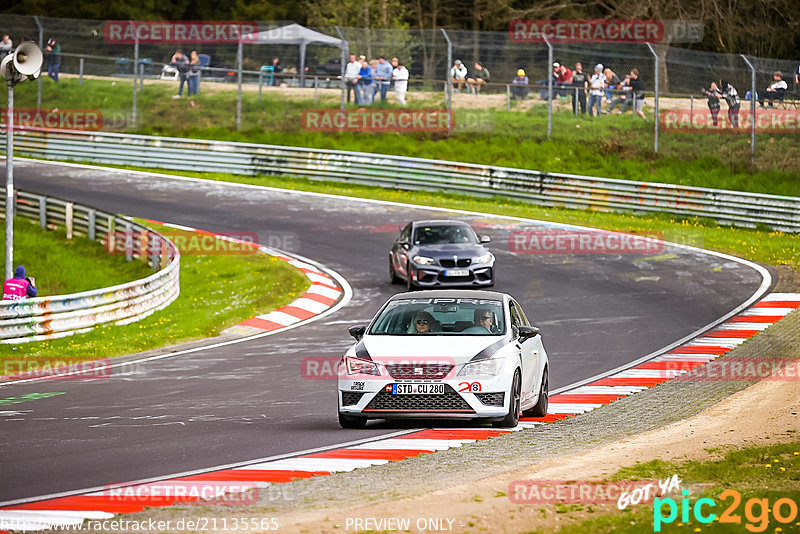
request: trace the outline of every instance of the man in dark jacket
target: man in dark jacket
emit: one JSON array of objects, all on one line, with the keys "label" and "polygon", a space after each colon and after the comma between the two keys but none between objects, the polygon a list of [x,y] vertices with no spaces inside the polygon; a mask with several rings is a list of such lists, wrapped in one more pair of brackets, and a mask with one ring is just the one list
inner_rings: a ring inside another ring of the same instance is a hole
[{"label": "man in dark jacket", "polygon": [[26,269],[21,265],[15,269],[14,277],[4,281],[3,300],[23,300],[27,298],[37,297],[37,290],[35,286],[35,279],[26,277]]},{"label": "man in dark jacket", "polygon": [[572,99],[573,113],[577,114],[577,110],[576,106],[579,105],[581,114],[586,114],[586,92],[588,88],[588,76],[583,72],[581,63],[576,63],[572,78],[572,86],[578,90],[572,89]]},{"label": "man in dark jacket", "polygon": [[61,48],[54,38],[48,40],[45,50],[44,56],[47,61],[48,74],[55,82],[59,82],[58,77],[61,64]]}]

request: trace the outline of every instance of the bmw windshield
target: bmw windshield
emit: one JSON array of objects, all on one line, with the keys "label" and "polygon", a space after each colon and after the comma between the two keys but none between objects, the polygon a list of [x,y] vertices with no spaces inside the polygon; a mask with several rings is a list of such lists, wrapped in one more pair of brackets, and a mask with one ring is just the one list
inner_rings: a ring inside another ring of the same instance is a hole
[{"label": "bmw windshield", "polygon": [[486,299],[452,298],[409,298],[390,301],[375,320],[369,334],[374,335],[415,336],[438,335],[461,336],[498,336],[506,334],[502,301]]},{"label": "bmw windshield", "polygon": [[415,229],[413,240],[414,244],[419,246],[432,245],[462,243],[478,244],[479,240],[473,230],[467,225],[431,225],[429,226],[420,226]]}]

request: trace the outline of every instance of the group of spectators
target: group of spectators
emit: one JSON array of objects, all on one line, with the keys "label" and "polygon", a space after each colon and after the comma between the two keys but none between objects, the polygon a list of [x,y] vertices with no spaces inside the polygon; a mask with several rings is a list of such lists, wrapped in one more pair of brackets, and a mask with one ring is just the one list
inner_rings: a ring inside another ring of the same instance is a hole
[{"label": "group of spectators", "polygon": [[[645,118],[643,110],[645,95],[644,85],[639,75],[638,69],[633,69],[621,79],[610,68],[606,68],[601,64],[597,64],[592,75],[584,73],[581,63],[576,63],[574,70],[557,62],[553,66],[552,76],[555,95],[565,97],[570,93],[574,112],[586,113],[588,95],[589,115],[593,117],[595,108],[598,115],[611,113],[619,105],[618,115],[631,108],[641,117]],[[450,81],[453,92],[460,93],[466,85],[471,93],[480,94],[481,90],[490,80],[489,70],[478,62],[474,63],[474,71],[470,74],[461,60],[456,60],[449,72]],[[512,81],[510,89],[511,98],[515,100],[525,100],[530,92],[530,81],[523,67],[519,67]],[[548,90],[544,87],[541,91],[541,99],[548,99]],[[543,86],[549,84],[547,80],[535,82]],[[604,96],[608,107],[602,110]]]},{"label": "group of spectators", "polygon": [[180,82],[178,93],[172,97],[177,100],[182,97],[184,85],[188,86],[187,97],[198,94],[200,72],[201,68],[199,55],[196,50],[192,50],[188,58],[181,49],[178,49],[171,58],[169,66],[177,70]]},{"label": "group of spectators", "polygon": [[376,95],[380,94],[380,100],[386,103],[388,91],[392,82],[394,82],[395,99],[398,104],[406,106],[405,97],[408,85],[409,71],[398,58],[392,58],[390,63],[383,55],[368,62],[365,55],[360,55],[357,60],[355,54],[351,54],[345,69],[344,79],[347,90],[347,102],[351,104],[351,94],[355,94],[355,102],[359,105],[369,105],[375,101]]},{"label": "group of spectators", "polygon": [[[713,80],[708,88],[703,88],[702,92],[707,98],[707,103],[711,116],[713,125],[718,127],[718,115],[721,108],[720,99],[724,99],[728,107],[728,117],[731,127],[739,128],[739,114],[741,103],[737,90],[726,80],[722,79],[719,84]],[[751,96],[757,99],[761,108],[765,107],[764,102],[769,101],[768,108],[773,109],[774,100],[783,101],[788,85],[783,76],[781,71],[774,71],[773,76],[773,83],[767,86],[763,100],[757,95]],[[800,66],[797,73],[800,74]]]},{"label": "group of spectators", "polygon": [[[588,95],[588,111],[590,116],[599,115],[612,113],[616,107],[621,107],[615,113],[620,115],[628,109],[634,110],[642,119],[646,118],[643,109],[645,101],[645,88],[638,69],[634,68],[627,74],[623,75],[622,79],[611,69],[599,63],[595,65],[593,74],[584,73],[582,63],[575,63],[574,70],[557,62],[553,64],[553,84],[556,89],[553,94],[565,97],[567,93],[571,95],[573,112],[586,114]],[[546,90],[542,90],[542,98],[547,98]],[[602,109],[604,99],[606,104],[606,109]]]},{"label": "group of spectators", "polygon": [[[48,76],[57,83],[61,65],[61,45],[57,42],[55,38],[50,38],[45,46],[43,50],[43,58],[47,68]],[[0,61],[7,55],[12,53],[15,48],[12,40],[8,34],[3,34],[0,44]]]},{"label": "group of spectators", "polygon": [[472,74],[469,73],[466,67],[461,60],[457,59],[450,70],[449,74],[452,90],[459,94],[464,88],[465,83],[472,94],[480,94],[482,88],[490,82],[491,76],[490,71],[478,62],[474,62],[474,70]]}]

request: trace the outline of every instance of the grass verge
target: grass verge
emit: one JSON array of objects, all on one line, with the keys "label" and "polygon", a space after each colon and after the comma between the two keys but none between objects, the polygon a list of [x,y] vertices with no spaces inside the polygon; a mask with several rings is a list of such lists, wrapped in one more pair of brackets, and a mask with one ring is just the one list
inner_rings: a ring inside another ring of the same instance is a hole
[{"label": "grass verge", "polygon": [[[616,480],[663,480],[677,474],[681,481],[681,489],[690,492],[685,497],[679,492],[673,492],[664,497],[674,499],[677,516],[669,523],[659,522],[660,532],[703,532],[726,533],[757,532],[800,532],[800,516],[797,511],[800,500],[800,440],[788,443],[726,451],[710,450],[710,454],[723,456],[717,460],[677,462],[666,462],[655,460],[620,470],[612,478]],[[594,533],[611,533],[636,534],[655,530],[655,517],[670,518],[669,504],[655,506],[651,500],[615,513],[579,520],[594,510],[580,505],[555,505],[555,513],[560,514],[569,523],[557,531],[563,534]],[[717,506],[704,505],[701,510],[703,516],[716,515],[710,523],[701,523],[694,514],[695,506],[700,498],[712,499]],[[742,499],[737,503],[733,495],[721,495],[724,490],[736,490]],[[683,498],[687,498],[688,522],[682,516]],[[730,514],[731,523],[720,521],[726,509]],[[775,429],[781,432],[795,433],[796,429]],[[791,521],[778,521],[776,514],[780,517]],[[781,506],[773,506],[782,499]]]},{"label": "grass verge", "polygon": [[[311,90],[266,90],[260,103],[252,85],[243,94],[241,131],[236,131],[236,85],[206,83],[196,97],[173,100],[174,84],[148,81],[138,98],[141,122],[135,126],[128,123],[132,90],[130,81],[107,79],[85,80],[81,87],[76,79],[65,78],[59,85],[45,79],[42,108],[76,109],[97,108],[104,113],[104,128],[135,133],[360,151],[488,164],[553,172],[560,172],[785,195],[799,195],[797,183],[800,154],[795,133],[758,133],[755,165],[751,164],[749,133],[661,133],[659,153],[653,151],[653,123],[628,116],[605,115],[597,118],[575,118],[560,102],[553,118],[553,137],[547,138],[545,107],[538,102],[528,112],[506,111],[504,106],[489,107],[476,97],[468,109],[457,110],[454,133],[323,133],[302,128],[301,113],[309,108],[338,107],[338,92],[325,93],[316,104]],[[17,90],[17,107],[36,108],[36,84],[22,84]],[[434,93],[413,93],[411,107],[441,107],[441,96]]]},{"label": "grass verge", "polygon": [[[261,254],[247,255],[185,255],[181,257],[181,295],[168,307],[138,322],[127,325],[98,327],[86,333],[45,342],[15,345],[0,345],[0,357],[5,375],[9,365],[18,370],[21,361],[82,361],[127,354],[217,335],[224,329],[250,317],[268,312],[289,303],[305,291],[309,284],[306,277],[282,260]],[[166,230],[158,225],[147,223],[153,230]],[[103,253],[102,247],[94,246]]]}]

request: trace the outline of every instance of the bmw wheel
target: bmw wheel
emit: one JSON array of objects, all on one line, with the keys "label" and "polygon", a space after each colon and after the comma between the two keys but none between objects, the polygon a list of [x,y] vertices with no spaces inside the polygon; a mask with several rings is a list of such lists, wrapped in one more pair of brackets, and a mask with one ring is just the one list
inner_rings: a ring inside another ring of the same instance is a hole
[{"label": "bmw wheel", "polygon": [[389,271],[390,279],[392,284],[397,284],[402,283],[400,279],[397,275],[394,267],[392,259],[390,255],[389,262]]},{"label": "bmw wheel", "polygon": [[495,422],[492,425],[499,427],[517,427],[519,420],[521,401],[521,376],[519,370],[517,370],[514,375],[514,376],[509,394],[509,411],[503,420]]}]

